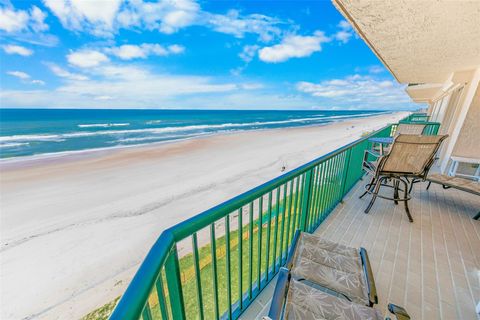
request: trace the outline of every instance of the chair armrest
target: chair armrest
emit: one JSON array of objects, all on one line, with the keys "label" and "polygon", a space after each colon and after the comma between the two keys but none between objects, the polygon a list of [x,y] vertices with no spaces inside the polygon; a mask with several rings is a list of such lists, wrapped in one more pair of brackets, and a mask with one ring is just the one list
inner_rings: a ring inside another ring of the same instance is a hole
[{"label": "chair armrest", "polygon": [[293,238],[291,246],[289,251],[288,256],[285,267],[289,270],[291,270],[293,264],[293,260],[295,255],[295,253],[300,235],[301,231],[297,229]]},{"label": "chair armrest", "polygon": [[267,317],[272,320],[277,320],[281,319],[282,314],[283,310],[284,302],[288,289],[289,279],[290,275],[289,274],[289,270],[281,266],[279,272],[272,299],[269,312]]},{"label": "chair armrest", "polygon": [[367,252],[362,246],[360,249],[360,255],[362,262],[367,282],[368,290],[370,305],[371,306],[378,303],[378,298],[372,270],[371,267]]},{"label": "chair armrest", "polygon": [[373,156],[377,158],[380,158],[382,155],[379,153],[373,150],[367,149],[366,148],[365,153],[368,153]]},{"label": "chair armrest", "polygon": [[388,310],[396,316],[397,320],[407,320],[411,319],[409,315],[406,310],[402,307],[398,306],[394,304],[389,304],[388,306]]}]

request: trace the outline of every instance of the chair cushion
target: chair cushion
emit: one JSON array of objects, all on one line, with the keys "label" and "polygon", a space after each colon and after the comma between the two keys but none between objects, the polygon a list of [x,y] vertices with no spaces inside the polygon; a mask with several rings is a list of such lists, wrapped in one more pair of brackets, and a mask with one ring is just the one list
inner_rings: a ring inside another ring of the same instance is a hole
[{"label": "chair cushion", "polygon": [[367,290],[366,281],[360,257],[359,250],[326,240],[314,235],[306,233],[301,233],[298,242],[293,261],[291,272],[294,278],[307,280],[347,296],[354,302],[365,305],[369,305],[369,299]]},{"label": "chair cushion", "polygon": [[291,279],[286,301],[284,319],[300,319],[304,320],[313,319],[317,320],[324,319],[328,320],[332,319],[339,320],[383,320],[381,313],[376,309],[351,302],[345,299],[336,297],[294,279]]},{"label": "chair cushion", "polygon": [[457,189],[475,194],[480,196],[480,183],[475,181],[459,177],[455,177],[439,174],[429,174],[426,180],[436,183],[452,187]]}]

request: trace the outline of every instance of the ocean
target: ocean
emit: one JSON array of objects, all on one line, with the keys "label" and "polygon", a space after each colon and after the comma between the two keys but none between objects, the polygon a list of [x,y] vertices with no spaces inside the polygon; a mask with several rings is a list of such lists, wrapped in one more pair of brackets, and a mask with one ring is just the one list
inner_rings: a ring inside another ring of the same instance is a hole
[{"label": "ocean", "polygon": [[84,150],[111,148],[188,139],[197,137],[238,131],[321,125],[350,118],[364,117],[384,112],[376,111],[257,111],[217,110],[130,110],[68,109],[0,109],[0,159],[48,154],[78,152]]}]

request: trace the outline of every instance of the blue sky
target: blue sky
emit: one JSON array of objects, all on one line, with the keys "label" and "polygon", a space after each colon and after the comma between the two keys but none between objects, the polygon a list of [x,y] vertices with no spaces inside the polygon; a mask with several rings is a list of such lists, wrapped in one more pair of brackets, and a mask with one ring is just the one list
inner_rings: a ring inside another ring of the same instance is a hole
[{"label": "blue sky", "polygon": [[397,84],[390,74],[329,1],[205,1],[183,0],[174,1],[114,0],[95,1],[75,0],[11,1],[0,0],[1,107],[94,108],[277,109],[415,109],[419,106],[411,103],[402,85]]}]

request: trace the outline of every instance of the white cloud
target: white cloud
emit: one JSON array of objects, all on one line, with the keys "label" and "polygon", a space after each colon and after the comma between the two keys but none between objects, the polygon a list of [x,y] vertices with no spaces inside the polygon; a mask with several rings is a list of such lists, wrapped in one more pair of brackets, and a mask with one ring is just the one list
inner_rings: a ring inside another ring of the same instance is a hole
[{"label": "white cloud", "polygon": [[3,47],[2,45],[3,50],[8,54],[17,54],[23,56],[29,56],[33,54],[33,51],[25,47],[17,45],[4,45]]},{"label": "white cloud", "polygon": [[24,80],[26,80],[30,78],[30,75],[24,72],[20,71],[8,71],[7,74],[18,78]]},{"label": "white cloud", "polygon": [[55,64],[51,63],[45,63],[55,75],[64,78],[71,80],[82,81],[88,80],[88,77],[84,75],[72,73],[62,68]]},{"label": "white cloud", "polygon": [[372,74],[377,74],[381,73],[385,71],[385,68],[381,66],[374,65],[369,68],[368,72]]},{"label": "white cloud", "polygon": [[274,63],[283,62],[291,58],[300,58],[309,56],[315,52],[321,51],[321,44],[331,40],[321,31],[317,31],[311,36],[288,35],[284,38],[281,43],[273,46],[260,49],[259,54],[260,59],[265,62]]},{"label": "white cloud", "polygon": [[218,32],[229,34],[241,39],[247,33],[258,35],[261,41],[270,41],[276,37],[281,35],[282,31],[278,25],[287,23],[279,19],[259,14],[242,15],[238,10],[231,10],[224,14],[215,14],[202,10],[199,4],[193,0],[161,0],[154,2],[139,0],[128,0],[121,2],[121,0],[88,1],[80,0],[43,0],[45,5],[55,14],[66,29],[90,33],[97,36],[106,37],[111,37],[122,28],[126,29],[157,30],[162,33],[171,34],[185,27],[196,25],[204,26]]},{"label": "white cloud", "polygon": [[65,77],[65,82],[54,90],[5,90],[0,93],[1,99],[12,106],[25,106],[70,107],[101,107],[144,108],[167,107],[191,107],[189,103],[205,97],[202,103],[208,101],[212,102],[212,96],[222,96],[237,92],[254,92],[258,89],[262,88],[262,84],[253,82],[237,83],[229,83],[222,79],[199,76],[160,74],[155,74],[146,68],[132,65],[125,66],[106,64],[95,68],[85,69],[90,75],[90,81],[75,80]]},{"label": "white cloud", "polygon": [[244,46],[242,51],[239,55],[240,58],[247,63],[250,62],[257,53],[257,52],[260,47],[257,45],[247,45],[245,46]]},{"label": "white cloud", "polygon": [[44,21],[47,16],[47,14],[45,13],[37,7],[33,6],[30,12],[31,26],[32,30],[35,32],[40,32],[45,31],[49,29],[49,27]]},{"label": "white cloud", "polygon": [[118,47],[106,48],[105,52],[112,54],[118,57],[123,60],[129,60],[137,58],[146,58],[151,55],[163,56],[167,56],[173,54],[179,54],[185,51],[184,46],[176,45],[172,45],[165,47],[159,44],[149,44],[145,43],[140,45],[123,45]]},{"label": "white cloud", "polygon": [[34,84],[41,85],[45,85],[45,82],[41,80],[32,80],[31,83]]},{"label": "white cloud", "polygon": [[202,15],[203,24],[208,26],[218,32],[229,34],[233,35],[238,38],[243,38],[246,33],[258,34],[261,41],[270,41],[281,34],[282,30],[275,25],[283,24],[284,22],[278,19],[259,14],[253,14],[242,16],[238,10],[229,10],[226,15],[206,13],[206,12]]},{"label": "white cloud", "polygon": [[41,32],[49,29],[48,25],[44,21],[47,15],[41,10],[37,6],[32,6],[30,12],[25,10],[16,10],[12,7],[8,8],[6,7],[0,8],[0,30],[4,30],[8,33],[13,33],[30,30],[36,32]]},{"label": "white cloud", "polygon": [[8,37],[17,41],[47,46],[55,46],[58,42],[58,38],[52,35],[44,33],[50,28],[45,22],[46,16],[48,15],[36,6],[32,6],[29,10],[17,10],[11,5],[9,1],[4,2],[0,1],[0,3],[5,3],[4,7],[0,7],[0,30]]},{"label": "white cloud", "polygon": [[353,35],[353,31],[350,24],[346,21],[345,20],[341,20],[338,25],[339,30],[335,33],[334,38],[338,41],[342,42],[344,44],[348,42]]},{"label": "white cloud", "polygon": [[410,100],[404,90],[404,86],[398,84],[390,80],[381,79],[377,79],[370,76],[358,75],[358,74],[339,79],[334,79],[322,81],[318,83],[306,82],[298,82],[296,87],[299,91],[329,102],[333,104],[347,107],[371,109],[377,108],[380,109],[386,109],[393,106],[410,104]]},{"label": "white cloud", "polygon": [[62,24],[64,28],[75,31],[87,31],[100,36],[104,36],[111,35],[113,28],[113,24],[122,0],[83,1],[85,0],[44,0],[44,4],[55,14]]},{"label": "white cloud", "polygon": [[45,85],[45,82],[41,80],[33,80],[29,81],[29,80],[31,77],[29,74],[21,71],[8,71],[7,74],[17,78],[21,79],[23,83],[28,83],[38,85]]},{"label": "white cloud", "polygon": [[29,16],[28,12],[21,10],[15,11],[17,10],[6,8],[0,8],[0,30],[3,30],[7,32],[16,32],[24,30],[28,27]]},{"label": "white cloud", "polygon": [[101,64],[101,63],[109,61],[108,57],[104,54],[98,51],[85,49],[86,50],[81,50],[73,52],[67,55],[67,59],[70,64],[82,68],[86,68],[95,67]]}]

